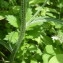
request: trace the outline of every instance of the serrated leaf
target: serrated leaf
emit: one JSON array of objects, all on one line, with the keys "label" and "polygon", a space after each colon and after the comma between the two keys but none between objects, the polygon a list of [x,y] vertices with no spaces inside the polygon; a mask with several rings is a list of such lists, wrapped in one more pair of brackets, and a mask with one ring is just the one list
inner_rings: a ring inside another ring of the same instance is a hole
[{"label": "serrated leaf", "polygon": [[11,32],[10,34],[9,32],[7,36],[6,34],[6,38],[5,36],[4,40],[9,40],[12,44],[13,42],[13,44],[17,42],[18,38],[18,32]]},{"label": "serrated leaf", "polygon": [[10,25],[15,26],[13,27],[18,27],[18,23],[16,22],[18,22],[16,17],[12,15],[8,15],[7,14],[6,19]]}]

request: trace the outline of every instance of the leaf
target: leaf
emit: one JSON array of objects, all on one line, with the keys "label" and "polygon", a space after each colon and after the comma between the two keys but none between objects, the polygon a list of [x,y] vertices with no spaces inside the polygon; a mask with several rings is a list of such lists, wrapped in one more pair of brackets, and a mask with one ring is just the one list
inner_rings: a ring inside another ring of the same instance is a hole
[{"label": "leaf", "polygon": [[45,15],[49,12],[49,8],[48,7],[44,7],[43,9],[42,7],[41,14],[43,16],[47,16]]},{"label": "leaf", "polygon": [[[34,38],[38,38],[40,36],[41,32],[41,27],[39,26],[34,26],[36,27],[31,27],[30,29],[26,31],[26,38],[30,39],[28,38],[33,39],[37,40]],[[31,29],[32,29],[32,30],[31,31]]]},{"label": "leaf", "polygon": [[[42,17],[36,17],[35,19],[30,22],[27,22],[26,25],[26,29],[27,33],[26,31],[27,35],[26,33],[26,38],[30,38],[32,39],[35,38],[33,39],[40,37],[41,34],[43,30],[43,26],[42,28],[44,22],[52,22],[57,23],[63,25],[63,24],[62,20],[54,19],[55,18]],[[51,38],[47,37],[49,39],[51,39],[47,41],[51,44],[52,44],[52,42]],[[53,29],[50,31],[54,32],[56,30]],[[50,27],[48,23],[46,27],[48,27],[46,28]],[[46,44],[47,40],[47,38],[45,42]],[[52,25],[55,26],[55,24]],[[44,25],[44,27],[45,27],[45,26]],[[33,32],[34,32],[34,33],[33,34]],[[44,39],[45,41],[45,38]],[[50,42],[50,40],[51,40],[51,41]]]},{"label": "leaf", "polygon": [[12,44],[15,44],[17,42],[18,38],[18,32],[14,32],[14,31],[10,33],[7,34],[9,35],[5,35],[7,36],[3,39],[5,40],[9,40]]},{"label": "leaf", "polygon": [[42,36],[42,41],[43,41],[45,45],[49,45],[53,44],[53,42],[52,38],[48,37],[49,36],[42,35],[43,37]]},{"label": "leaf", "polygon": [[32,60],[32,58],[30,63],[37,63],[37,60]]},{"label": "leaf", "polygon": [[63,63],[63,54],[57,54],[57,55],[52,57],[49,61],[49,63]]},{"label": "leaf", "polygon": [[22,63],[26,63],[23,59]]},{"label": "leaf", "polygon": [[32,16],[32,12],[31,8],[28,8],[27,10],[26,17],[26,21],[29,21],[30,20]]},{"label": "leaf", "polygon": [[47,21],[44,17],[36,17],[35,19],[30,22],[27,22],[26,25],[26,30],[29,30],[30,28],[34,28],[33,27],[42,25],[43,23]]},{"label": "leaf", "polygon": [[38,42],[38,44],[41,44],[41,40],[40,35],[39,37],[34,39],[34,40]]},{"label": "leaf", "polygon": [[48,61],[50,57],[50,55],[48,54],[43,54],[42,59],[43,59],[43,63],[48,63]]},{"label": "leaf", "polygon": [[[45,18],[44,20],[38,20],[40,19],[36,20],[35,20],[31,22],[27,22],[26,25],[26,32],[27,30],[26,34],[27,32],[26,37],[29,38],[34,38],[34,39],[39,37],[42,31],[42,26],[40,26],[44,23],[42,22],[45,22]],[[33,32],[34,32],[34,33],[33,34]]]},{"label": "leaf", "polygon": [[43,0],[31,0],[30,3],[30,4],[34,4],[43,3],[45,1]]},{"label": "leaf", "polygon": [[16,17],[12,15],[6,15],[6,19],[10,25],[15,26],[13,27],[18,27],[18,23],[16,22],[18,22]]},{"label": "leaf", "polygon": [[59,30],[57,35],[58,39],[60,42],[61,43],[63,43],[63,32],[60,30]]},{"label": "leaf", "polygon": [[40,49],[38,47],[36,52],[38,53],[36,54],[42,55],[42,53]]},{"label": "leaf", "polygon": [[55,23],[55,28],[57,29],[59,29],[63,26],[61,24]]},{"label": "leaf", "polygon": [[3,20],[5,18],[2,16],[0,16],[0,20]]},{"label": "leaf", "polygon": [[49,63],[61,63],[57,60],[56,56],[53,56],[49,61]]},{"label": "leaf", "polygon": [[32,53],[36,52],[37,48],[36,46],[32,45],[31,44],[29,48],[30,52],[34,52]]},{"label": "leaf", "polygon": [[63,21],[58,19],[46,17],[37,17],[31,21],[26,23],[26,30],[27,30],[34,27],[38,25],[41,25],[45,22],[53,22],[63,25]]},{"label": "leaf", "polygon": [[55,52],[52,45],[46,45],[45,49],[48,54],[55,55]]}]

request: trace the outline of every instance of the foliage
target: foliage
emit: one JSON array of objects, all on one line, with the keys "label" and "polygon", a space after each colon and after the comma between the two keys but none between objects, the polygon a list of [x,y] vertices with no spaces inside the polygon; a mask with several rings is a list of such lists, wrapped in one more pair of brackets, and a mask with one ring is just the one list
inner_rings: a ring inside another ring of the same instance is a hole
[{"label": "foliage", "polygon": [[[63,63],[63,59],[62,61],[63,55],[63,1],[61,0],[29,0],[29,6],[28,6],[29,8],[27,9],[26,20],[26,32],[25,37],[16,56],[15,59],[14,63]],[[0,62],[3,63],[1,62],[5,63],[9,63],[9,58],[15,45],[17,41],[19,36],[18,31],[19,33],[20,21],[20,17],[19,19],[20,15],[19,16],[20,12],[20,0],[0,0]]]}]

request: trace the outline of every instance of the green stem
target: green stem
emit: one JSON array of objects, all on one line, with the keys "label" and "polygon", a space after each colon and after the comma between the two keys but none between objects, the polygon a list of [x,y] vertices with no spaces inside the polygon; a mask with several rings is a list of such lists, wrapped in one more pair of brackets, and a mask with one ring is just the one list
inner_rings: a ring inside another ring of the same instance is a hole
[{"label": "green stem", "polygon": [[20,13],[21,22],[20,31],[18,40],[14,49],[13,50],[13,51],[10,57],[10,63],[13,63],[15,57],[17,52],[18,51],[24,37],[25,33],[26,23],[26,18],[25,20],[26,16],[26,5],[27,1],[26,3],[27,0],[21,0],[21,11],[20,9],[21,15]]}]

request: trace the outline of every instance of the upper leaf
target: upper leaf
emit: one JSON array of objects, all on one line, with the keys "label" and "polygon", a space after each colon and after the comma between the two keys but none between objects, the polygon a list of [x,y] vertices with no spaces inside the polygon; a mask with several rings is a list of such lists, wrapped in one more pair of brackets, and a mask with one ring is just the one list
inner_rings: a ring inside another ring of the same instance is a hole
[{"label": "upper leaf", "polygon": [[7,14],[6,19],[8,22],[10,24],[15,27],[18,27],[18,23],[16,22],[18,22],[16,17],[12,15],[8,15]]}]

